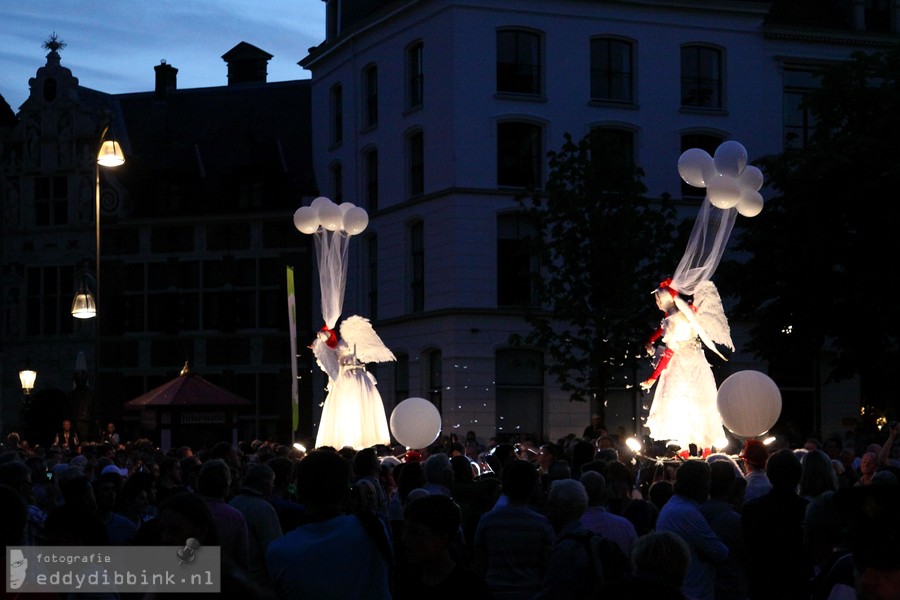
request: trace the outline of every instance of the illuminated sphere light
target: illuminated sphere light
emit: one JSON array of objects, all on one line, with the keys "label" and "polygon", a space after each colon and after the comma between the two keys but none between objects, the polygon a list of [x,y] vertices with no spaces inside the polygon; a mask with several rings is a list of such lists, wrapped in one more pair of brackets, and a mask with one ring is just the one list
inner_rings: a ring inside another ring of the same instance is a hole
[{"label": "illuminated sphere light", "polygon": [[302,233],[307,234],[312,234],[316,232],[319,226],[318,211],[309,206],[301,206],[294,214],[293,218],[296,229]]},{"label": "illuminated sphere light", "polygon": [[715,168],[713,158],[704,150],[697,148],[691,148],[682,153],[678,161],[678,170],[680,175],[685,182],[692,186],[702,188],[707,186],[708,179],[715,175]]},{"label": "illuminated sphere light", "polygon": [[367,212],[363,208],[357,207],[352,207],[343,214],[343,229],[351,235],[356,235],[364,231],[368,225],[369,219]]},{"label": "illuminated sphere light", "polygon": [[318,214],[319,219],[323,227],[329,231],[337,231],[341,229],[343,224],[343,215],[339,206],[333,203],[329,203],[327,204],[323,204],[319,207]]},{"label": "illuminated sphere light", "polygon": [[441,425],[441,417],[436,407],[426,399],[418,397],[411,397],[401,402],[393,409],[390,419],[390,429],[395,439],[401,444],[411,449],[420,449],[428,447],[440,435]]},{"label": "illuminated sphere light", "polygon": [[782,410],[782,399],[779,389],[772,379],[759,371],[745,370],[733,374],[724,380],[719,388],[717,396],[717,404],[724,426],[738,436],[745,438],[752,438],[767,432],[776,422]]},{"label": "illuminated sphere light", "polygon": [[311,202],[310,207],[317,211],[324,205],[334,204],[329,198],[322,196],[316,198]]},{"label": "illuminated sphere light", "polygon": [[746,168],[748,156],[747,152],[743,145],[735,141],[725,141],[716,150],[713,157],[716,170],[721,174],[736,177]]},{"label": "illuminated sphere light", "polygon": [[757,191],[745,188],[741,192],[740,199],[736,206],[738,213],[743,216],[751,218],[759,214],[762,210],[764,205],[764,201],[760,193]]},{"label": "illuminated sphere light", "polygon": [[708,181],[707,191],[707,195],[711,204],[716,207],[722,209],[726,209],[734,207],[738,204],[741,198],[741,189],[735,177],[725,175],[715,177]]},{"label": "illuminated sphere light", "polygon": [[764,176],[761,170],[753,165],[748,165],[738,177],[738,181],[741,187],[757,191],[761,189],[764,183]]}]

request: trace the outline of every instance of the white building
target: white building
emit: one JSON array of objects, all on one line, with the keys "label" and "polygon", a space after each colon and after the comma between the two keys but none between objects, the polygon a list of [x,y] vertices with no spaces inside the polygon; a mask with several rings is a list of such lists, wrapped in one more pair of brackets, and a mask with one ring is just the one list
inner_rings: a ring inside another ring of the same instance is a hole
[{"label": "white building", "polygon": [[[445,432],[475,430],[479,437],[536,432],[551,440],[583,430],[594,407],[571,401],[541,373],[542,353],[509,347],[509,334],[527,331],[522,316],[527,286],[516,286],[501,248],[519,235],[515,195],[532,182],[539,188],[547,174],[546,151],[559,148],[567,131],[579,140],[593,127],[615,129],[630,142],[651,197],[687,195],[675,167],[680,153],[691,146],[713,149],[726,138],[741,141],[753,158],[782,151],[786,143],[800,143],[809,125],[796,105],[816,68],[860,50],[878,49],[897,39],[897,8],[873,2],[837,2],[832,10],[820,3],[713,0],[517,0],[326,0],[328,19],[326,39],[299,63],[311,72],[315,172],[323,196],[368,208],[370,227],[353,248],[344,315],[368,315],[400,361],[376,371],[387,409],[408,396],[425,396],[440,406]],[[827,432],[840,426],[840,415],[853,414],[859,398],[846,389],[832,398],[826,390],[814,428]],[[625,391],[609,398],[607,425],[632,430],[636,396]],[[729,366],[732,371],[753,366],[738,352]],[[684,199],[684,207],[697,205],[697,197]]]}]

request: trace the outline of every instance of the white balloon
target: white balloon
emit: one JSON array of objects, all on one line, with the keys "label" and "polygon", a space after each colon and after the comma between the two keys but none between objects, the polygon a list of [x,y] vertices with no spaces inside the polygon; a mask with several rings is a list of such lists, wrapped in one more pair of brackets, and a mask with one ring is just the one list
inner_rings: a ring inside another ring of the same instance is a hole
[{"label": "white balloon", "polygon": [[678,171],[683,180],[690,185],[696,187],[706,187],[707,183],[707,177],[715,171],[714,162],[712,157],[704,150],[697,148],[691,148],[682,153],[678,161]]},{"label": "white balloon", "polygon": [[758,371],[747,370],[735,373],[725,379],[718,390],[717,399],[717,406],[724,425],[739,437],[750,438],[766,433],[776,422],[782,410],[782,398],[779,389],[772,379]]},{"label": "white balloon", "polygon": [[334,204],[329,198],[322,196],[316,198],[311,202],[310,207],[318,211],[323,205]]},{"label": "white balloon", "polygon": [[390,419],[390,429],[395,439],[401,444],[411,449],[420,449],[428,447],[440,435],[441,425],[441,419],[440,414],[436,407],[426,399],[418,397],[410,397],[401,402],[393,409]]},{"label": "white balloon", "polygon": [[745,188],[741,192],[739,201],[736,206],[739,214],[745,217],[753,217],[759,214],[762,210],[764,205],[764,201],[760,193],[757,191]]},{"label": "white balloon", "polygon": [[308,206],[302,206],[295,211],[293,219],[295,227],[301,232],[305,234],[312,234],[316,232],[319,226],[318,211]]},{"label": "white balloon", "polygon": [[736,179],[730,176],[720,175],[713,178],[708,182],[707,189],[707,196],[711,204],[716,207],[722,209],[728,209],[737,205],[741,198],[741,189]]},{"label": "white balloon", "polygon": [[752,165],[748,165],[739,176],[738,180],[742,188],[752,189],[753,191],[757,191],[761,189],[764,183],[764,177],[762,171],[758,168]]},{"label": "white balloon", "polygon": [[338,205],[342,213],[342,216],[346,214],[350,209],[355,207],[355,204],[354,204],[350,202],[344,202]]},{"label": "white balloon", "polygon": [[715,150],[714,159],[715,167],[720,174],[736,177],[743,171],[747,163],[747,152],[743,145],[735,141],[725,141]]},{"label": "white balloon", "polygon": [[367,212],[363,208],[354,206],[344,213],[343,218],[343,230],[352,235],[356,235],[365,230],[369,222],[369,218]]},{"label": "white balloon", "polygon": [[324,228],[329,231],[336,231],[341,229],[343,221],[342,217],[342,213],[339,206],[331,202],[327,204],[323,204],[319,207],[318,214],[319,220]]}]

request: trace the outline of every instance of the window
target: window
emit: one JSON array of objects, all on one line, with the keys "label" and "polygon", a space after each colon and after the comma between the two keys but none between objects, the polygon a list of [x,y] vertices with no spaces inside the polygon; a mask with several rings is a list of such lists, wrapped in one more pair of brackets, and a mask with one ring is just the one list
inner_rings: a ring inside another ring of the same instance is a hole
[{"label": "window", "polygon": [[418,196],[424,193],[424,137],[423,132],[419,131],[412,134],[408,137],[407,144],[409,176],[409,193],[410,197]]},{"label": "window", "polygon": [[[686,134],[681,136],[681,153],[691,148],[699,148],[706,151],[710,156],[714,155],[715,151],[724,139],[722,136],[704,133]],[[683,181],[681,183],[681,192],[683,196],[704,196],[706,191],[702,188],[698,188],[690,185]]]},{"label": "window", "polygon": [[394,391],[395,405],[410,397],[409,370],[409,357],[407,353],[397,352],[394,373]]},{"label": "window", "polygon": [[376,234],[371,234],[366,237],[368,283],[368,314],[371,319],[377,319],[378,315],[378,242]]},{"label": "window", "polygon": [[797,148],[805,146],[813,132],[815,124],[814,116],[808,108],[804,105],[806,96],[818,86],[814,71],[786,70],[784,72],[783,122],[784,126],[784,148]]},{"label": "window", "polygon": [[[27,300],[24,306],[19,306],[26,311],[26,327],[25,332],[27,336],[52,336],[72,333],[74,320],[71,314],[71,305],[80,278],[76,281],[74,268],[70,267],[42,267],[27,268]],[[94,283],[88,278],[88,286]]]},{"label": "window", "polygon": [[407,48],[406,58],[407,62],[407,109],[411,109],[419,107],[423,104],[424,96],[424,76],[423,53],[423,44],[419,42]]},{"label": "window", "polygon": [[377,67],[374,65],[370,65],[363,70],[363,74],[364,114],[364,123],[367,128],[376,126],[378,121],[378,99],[377,76]]},{"label": "window", "polygon": [[540,186],[542,170],[542,131],[539,125],[526,122],[500,122],[497,127],[497,182],[499,186],[509,187],[536,188]]},{"label": "window", "polygon": [[634,101],[633,92],[633,43],[624,40],[612,38],[593,38],[590,42],[590,83],[592,100],[621,102],[630,103]]},{"label": "window", "polygon": [[425,363],[428,367],[427,380],[427,388],[428,394],[427,398],[442,414],[442,391],[443,387],[442,380],[442,352],[439,350],[434,350],[427,353]]},{"label": "window", "polygon": [[424,231],[423,223],[420,221],[413,223],[410,227],[410,256],[411,260],[410,279],[411,305],[412,312],[422,312],[424,307],[425,266]]},{"label": "window", "polygon": [[497,301],[499,306],[530,306],[536,301],[535,278],[538,268],[538,259],[531,245],[538,231],[534,220],[524,214],[507,214],[498,216],[497,265]]},{"label": "window", "polygon": [[635,163],[635,133],[631,130],[619,127],[602,127],[594,127],[591,131],[592,153],[592,160],[603,160],[610,164],[634,167]]},{"label": "window", "polygon": [[511,438],[520,434],[543,433],[543,356],[541,352],[527,349],[506,349],[497,351],[495,356],[496,396],[496,428],[498,432],[498,440],[510,441]]},{"label": "window", "polygon": [[497,57],[496,76],[497,92],[504,93],[529,94],[536,95],[541,93],[541,39],[539,35],[533,32],[518,30],[502,30],[497,32]]},{"label": "window", "polygon": [[364,188],[365,208],[369,211],[374,211],[378,209],[378,153],[376,149],[371,149],[365,152],[363,160],[364,164],[365,190]]},{"label": "window", "polygon": [[342,201],[342,192],[343,188],[342,181],[342,164],[339,162],[334,162],[330,168],[332,196],[333,203],[340,204]]},{"label": "window", "polygon": [[332,145],[337,145],[342,142],[343,132],[343,98],[342,87],[339,83],[331,88],[330,95],[330,103],[331,141]]},{"label": "window", "polygon": [[68,192],[66,176],[55,176],[51,177],[39,177],[35,179],[35,224],[40,227],[45,226],[64,225],[68,223]]},{"label": "window", "polygon": [[704,108],[722,108],[722,64],[721,51],[713,47],[694,45],[681,47],[681,70],[682,106]]}]

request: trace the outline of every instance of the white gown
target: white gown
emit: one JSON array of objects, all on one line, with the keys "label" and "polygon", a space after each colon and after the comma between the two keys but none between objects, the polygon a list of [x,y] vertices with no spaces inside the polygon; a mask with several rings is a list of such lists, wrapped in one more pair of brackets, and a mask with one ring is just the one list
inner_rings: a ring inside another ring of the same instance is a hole
[{"label": "white gown", "polygon": [[659,376],[646,425],[653,440],[680,441],[684,449],[692,442],[701,449],[710,447],[724,439],[723,423],[717,408],[717,389],[714,376],[704,353],[702,342],[693,326],[683,314],[677,312],[663,320],[664,335],[661,341],[674,352],[666,367]]},{"label": "white gown", "polygon": [[380,444],[390,444],[390,435],[382,399],[377,389],[375,378],[365,370],[365,366],[358,363],[345,344],[341,343],[338,348],[340,369],[336,380],[332,381],[330,390],[325,401],[316,439],[316,447],[329,446],[339,449],[348,446],[358,450]]}]

